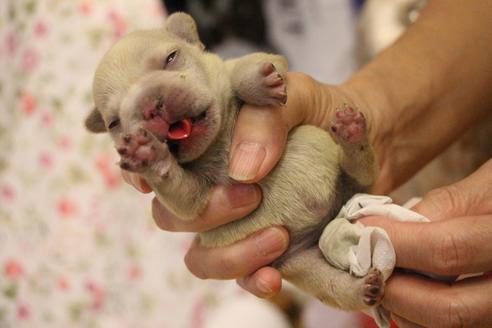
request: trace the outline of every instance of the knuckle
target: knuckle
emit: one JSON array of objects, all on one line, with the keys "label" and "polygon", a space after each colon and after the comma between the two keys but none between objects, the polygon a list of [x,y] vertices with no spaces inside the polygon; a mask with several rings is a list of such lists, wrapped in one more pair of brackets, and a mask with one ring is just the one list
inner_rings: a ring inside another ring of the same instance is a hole
[{"label": "knuckle", "polygon": [[432,258],[434,269],[438,274],[459,274],[463,268],[467,253],[465,243],[459,242],[454,234],[444,233],[440,238],[436,239],[432,252]]},{"label": "knuckle", "polygon": [[435,189],[427,193],[426,197],[430,202],[433,209],[436,213],[444,212],[445,213],[449,213],[450,211],[457,210],[460,208],[462,202],[460,200],[460,193],[457,187],[453,185],[448,186]]}]

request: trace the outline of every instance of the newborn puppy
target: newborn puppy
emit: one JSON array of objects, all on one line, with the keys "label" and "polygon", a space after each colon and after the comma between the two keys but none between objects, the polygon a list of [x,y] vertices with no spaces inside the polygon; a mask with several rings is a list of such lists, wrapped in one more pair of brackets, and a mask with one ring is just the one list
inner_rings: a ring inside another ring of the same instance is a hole
[{"label": "newborn puppy", "polygon": [[[141,174],[151,186],[159,200],[170,210],[184,220],[191,220],[204,210],[210,189],[214,186],[235,183],[228,176],[228,158],[233,129],[240,106],[244,103],[261,106],[279,106],[287,102],[284,76],[287,69],[286,60],[280,56],[258,53],[225,62],[215,55],[204,51],[192,17],[179,13],[168,17],[165,28],[134,32],[121,39],[106,53],[95,74],[93,93],[96,107],[86,120],[86,127],[93,132],[109,132],[121,157],[121,169]],[[281,225],[289,230],[291,243],[288,250],[273,265],[279,269],[284,277],[325,303],[347,310],[360,310],[376,304],[383,295],[382,274],[374,268],[366,277],[357,277],[333,267],[324,259],[323,252],[329,252],[318,247],[318,240],[324,228],[351,196],[373,183],[375,175],[375,159],[367,138],[365,119],[357,110],[345,105],[336,112],[332,127],[336,141],[324,130],[311,126],[300,126],[290,133],[285,153],[273,171],[259,183],[263,193],[263,202],[253,213],[242,219],[200,234],[200,242],[207,247],[220,247],[236,242],[261,229]]]}]

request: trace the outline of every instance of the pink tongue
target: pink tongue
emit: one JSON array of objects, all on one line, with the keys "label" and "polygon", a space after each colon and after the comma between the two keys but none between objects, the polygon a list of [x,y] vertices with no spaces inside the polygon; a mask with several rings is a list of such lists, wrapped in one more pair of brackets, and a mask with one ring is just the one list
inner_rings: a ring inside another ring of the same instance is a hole
[{"label": "pink tongue", "polygon": [[167,135],[170,140],[180,140],[185,139],[190,136],[192,129],[192,123],[190,119],[183,119],[183,120],[172,124],[169,128],[168,135]]}]

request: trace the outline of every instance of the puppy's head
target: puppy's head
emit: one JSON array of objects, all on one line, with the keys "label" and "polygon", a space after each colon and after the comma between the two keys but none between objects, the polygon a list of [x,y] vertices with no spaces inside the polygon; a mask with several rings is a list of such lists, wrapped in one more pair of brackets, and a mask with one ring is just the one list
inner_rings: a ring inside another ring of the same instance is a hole
[{"label": "puppy's head", "polygon": [[86,119],[86,127],[93,132],[109,132],[116,144],[126,135],[134,132],[141,128],[145,128],[157,137],[160,141],[169,143],[171,149],[179,162],[190,162],[202,155],[218,134],[221,124],[221,115],[218,97],[211,86],[205,63],[203,47],[199,39],[195,23],[191,17],[183,13],[177,13],[168,17],[165,28],[133,32],[119,40],[104,56],[96,71],[93,86],[93,93],[95,108]]}]

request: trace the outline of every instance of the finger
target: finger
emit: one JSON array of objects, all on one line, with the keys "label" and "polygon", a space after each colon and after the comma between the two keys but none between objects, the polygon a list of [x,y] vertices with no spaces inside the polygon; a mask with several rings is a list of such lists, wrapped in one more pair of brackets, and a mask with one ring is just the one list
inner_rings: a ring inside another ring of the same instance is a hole
[{"label": "finger", "polygon": [[366,225],[382,227],[388,234],[396,252],[396,266],[443,275],[454,275],[490,271],[492,267],[492,244],[489,239],[492,234],[492,215],[485,216],[465,217],[427,223],[400,222],[381,217],[368,217],[359,221]]},{"label": "finger", "polygon": [[133,186],[138,190],[143,193],[150,193],[152,190],[145,180],[137,174],[126,171],[122,171],[121,173],[124,180],[129,184]]},{"label": "finger", "polygon": [[229,186],[218,186],[212,189],[209,198],[208,204],[204,212],[192,221],[186,221],[179,218],[166,208],[155,198],[152,200],[152,212],[154,220],[159,228],[169,231],[190,232],[200,232],[205,231],[244,217],[253,211],[259,204],[261,200],[261,190],[257,185],[239,184]]},{"label": "finger", "polygon": [[267,175],[279,160],[286,144],[288,131],[303,122],[307,121],[308,111],[311,121],[306,122],[312,124],[319,123],[321,115],[314,113],[320,111],[326,112],[325,102],[320,99],[328,98],[321,84],[304,74],[300,73],[288,73],[287,78],[288,100],[286,106],[274,108],[263,108],[246,105],[241,108],[236,125],[232,142],[229,174],[233,179],[243,182],[257,182]]},{"label": "finger", "polygon": [[489,327],[492,323],[492,297],[492,277],[481,277],[466,279],[450,285],[416,276],[396,273],[388,280],[385,290],[385,296],[383,300],[383,305],[386,309],[411,322],[427,327]]},{"label": "finger", "polygon": [[397,324],[398,328],[425,328],[422,326],[411,322],[404,318],[394,314],[392,314],[391,317],[393,321]]},{"label": "finger", "polygon": [[214,279],[237,279],[253,272],[259,268],[269,264],[283,253],[287,249],[288,243],[288,233],[284,228],[278,227],[274,227],[260,231],[245,239],[225,247],[211,248],[206,248],[200,245],[199,241],[199,237],[196,238],[185,257],[185,262],[189,270],[196,276],[203,279],[211,278]]},{"label": "finger", "polygon": [[238,285],[249,292],[261,298],[268,298],[273,296],[280,292],[282,284],[281,276],[279,271],[271,267],[263,267],[258,270],[252,274],[244,277],[237,280]]},{"label": "finger", "polygon": [[452,185],[433,190],[426,195],[422,201],[414,206],[414,210],[433,220],[441,220],[461,216],[480,215],[492,213],[492,203],[490,200],[492,197],[492,161],[491,159],[470,176]]}]

